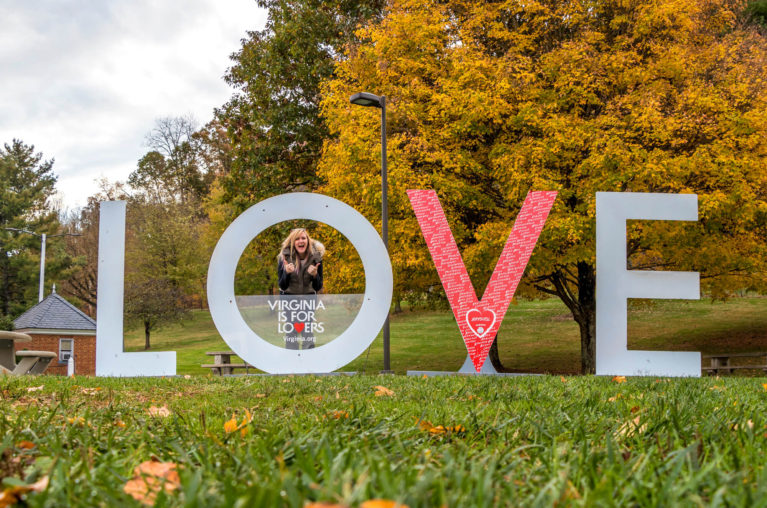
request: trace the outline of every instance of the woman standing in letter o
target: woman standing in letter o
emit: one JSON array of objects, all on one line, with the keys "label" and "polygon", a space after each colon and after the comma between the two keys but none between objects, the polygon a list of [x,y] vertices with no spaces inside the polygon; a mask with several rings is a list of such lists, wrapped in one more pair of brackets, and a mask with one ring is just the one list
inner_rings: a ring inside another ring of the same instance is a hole
[{"label": "woman standing in letter o", "polygon": [[[281,295],[289,296],[314,295],[322,289],[323,283],[322,257],[325,251],[324,246],[319,242],[310,238],[306,230],[302,228],[292,229],[282,244],[277,260],[278,283]],[[299,322],[293,319],[287,320],[293,326],[293,331],[285,335],[286,349],[298,349],[301,340],[301,349],[310,349],[315,347],[315,339],[310,320]],[[298,297],[297,301],[298,305],[309,299]],[[293,312],[288,310],[289,315]]]}]

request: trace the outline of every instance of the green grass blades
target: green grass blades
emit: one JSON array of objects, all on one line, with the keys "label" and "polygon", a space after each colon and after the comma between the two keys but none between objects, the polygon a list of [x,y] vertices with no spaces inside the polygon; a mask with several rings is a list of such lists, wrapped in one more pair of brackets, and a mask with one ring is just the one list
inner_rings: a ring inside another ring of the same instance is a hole
[{"label": "green grass blades", "polygon": [[[149,461],[172,464],[179,480],[165,483],[150,478],[156,506],[302,506],[317,501],[354,507],[369,499],[389,499],[411,506],[587,506],[764,505],[767,494],[764,466],[767,438],[764,378],[680,379],[631,378],[621,383],[608,378],[543,376],[512,378],[469,377],[419,378],[399,376],[194,377],[161,379],[113,379],[42,377],[0,378],[2,442],[0,461],[3,488],[31,506],[128,506],[140,504],[124,490],[136,476],[136,468]],[[47,488],[24,488],[47,478]]]}]

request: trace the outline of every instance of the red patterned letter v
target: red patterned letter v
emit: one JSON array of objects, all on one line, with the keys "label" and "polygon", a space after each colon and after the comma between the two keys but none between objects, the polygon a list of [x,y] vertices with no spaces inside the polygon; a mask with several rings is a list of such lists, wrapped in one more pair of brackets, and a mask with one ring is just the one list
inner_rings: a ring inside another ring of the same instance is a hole
[{"label": "red patterned letter v", "polygon": [[518,285],[557,194],[555,191],[529,192],[526,198],[482,298],[479,302],[436,193],[428,190],[407,190],[408,195],[462,335],[476,371],[480,371]]}]

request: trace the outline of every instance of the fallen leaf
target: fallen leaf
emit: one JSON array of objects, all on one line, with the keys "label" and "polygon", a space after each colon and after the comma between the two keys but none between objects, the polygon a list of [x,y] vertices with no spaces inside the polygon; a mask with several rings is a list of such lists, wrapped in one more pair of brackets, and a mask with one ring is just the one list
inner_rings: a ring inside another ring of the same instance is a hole
[{"label": "fallen leaf", "polygon": [[121,428],[127,427],[124,421],[117,419],[119,420],[115,420],[114,425]]},{"label": "fallen leaf", "polygon": [[184,375],[184,379],[191,379],[192,376],[187,374],[188,375]]},{"label": "fallen leaf", "polygon": [[68,423],[72,425],[76,425],[83,426],[85,425],[85,419],[82,417],[70,417],[72,418],[67,418]]},{"label": "fallen leaf", "polygon": [[42,390],[45,387],[42,385],[34,387],[29,387],[27,388],[27,392],[33,392]]},{"label": "fallen leaf", "polygon": [[0,493],[0,508],[4,508],[9,507],[21,502],[24,494],[31,492],[41,492],[45,490],[49,483],[49,477],[44,475],[41,479],[34,483],[29,485],[19,485],[6,488]]},{"label": "fallen leaf", "polygon": [[350,414],[346,411],[343,411],[335,410],[330,413],[330,417],[334,419],[348,419]]},{"label": "fallen leaf", "polygon": [[616,432],[617,435],[626,437],[630,437],[635,434],[639,434],[643,433],[648,428],[646,423],[640,425],[640,416],[638,416],[632,420],[627,421],[622,424]]},{"label": "fallen leaf", "polygon": [[166,405],[161,406],[163,407],[151,406],[149,407],[148,411],[151,416],[160,417],[167,417],[171,414],[169,410]]},{"label": "fallen leaf", "polygon": [[428,430],[434,426],[428,421],[422,420],[418,420],[417,419],[416,424],[422,430]]},{"label": "fallen leaf", "polygon": [[245,411],[245,415],[242,421],[238,425],[236,418],[234,414],[232,414],[232,418],[224,424],[224,429],[226,433],[230,433],[240,430],[242,438],[246,436],[248,432],[247,426],[253,421],[253,416],[247,408]]},{"label": "fallen leaf", "polygon": [[561,376],[560,375],[560,379],[562,383],[567,383],[567,379],[565,377]]},{"label": "fallen leaf", "polygon": [[393,396],[395,395],[393,391],[383,386],[378,385],[374,387],[376,389],[375,394],[375,396]]},{"label": "fallen leaf", "polygon": [[396,501],[380,499],[372,499],[364,502],[360,504],[360,508],[409,508],[407,505],[396,502]]},{"label": "fallen leaf", "polygon": [[626,377],[624,376],[616,376],[612,378],[612,381],[620,384],[621,383],[625,383],[626,381]]},{"label": "fallen leaf", "polygon": [[433,435],[439,435],[451,433],[463,433],[466,431],[465,427],[459,424],[454,426],[442,426],[444,425],[433,426],[430,421],[422,420],[417,420],[416,424],[420,429],[428,432]]},{"label": "fallen leaf", "polygon": [[25,440],[20,442],[16,445],[16,446],[21,449],[31,449],[35,447],[34,443],[30,441]]},{"label": "fallen leaf", "polygon": [[237,422],[234,414],[233,414],[231,419],[224,423],[224,431],[227,433],[231,433],[237,430]]},{"label": "fallen leaf", "polygon": [[145,505],[152,506],[155,504],[158,493],[163,490],[168,493],[172,492],[180,487],[180,481],[177,470],[177,464],[170,462],[145,461],[134,469],[134,477],[126,483],[123,488],[124,492],[130,495],[135,499]]},{"label": "fallen leaf", "polygon": [[49,477],[46,475],[41,478],[36,482],[30,485],[29,486],[30,490],[36,492],[42,492],[48,487],[49,483]]}]

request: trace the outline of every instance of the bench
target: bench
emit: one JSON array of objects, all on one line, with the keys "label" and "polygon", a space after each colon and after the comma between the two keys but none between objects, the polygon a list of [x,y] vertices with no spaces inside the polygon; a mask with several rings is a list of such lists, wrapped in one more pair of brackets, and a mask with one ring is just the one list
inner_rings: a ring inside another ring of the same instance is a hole
[{"label": "bench", "polygon": [[[701,356],[704,359],[710,359],[710,367],[702,367],[703,372],[718,374],[724,372],[731,374],[736,369],[750,369],[761,370],[767,373],[767,353],[763,352],[752,352],[748,353],[722,353],[706,355]],[[734,358],[760,358],[762,361],[756,364],[736,365],[732,365],[730,360]]]},{"label": "bench", "polygon": [[15,366],[13,370],[0,366],[0,368],[4,374],[17,375],[33,374],[34,375],[43,373],[53,359],[57,357],[57,353],[46,351],[36,351],[25,350],[21,351],[16,351],[15,356],[22,358]]},{"label": "bench", "polygon": [[212,352],[206,352],[205,354],[214,357],[214,364],[204,364],[200,367],[206,368],[210,368],[214,374],[221,375],[229,375],[233,374],[235,369],[244,368],[248,374],[248,369],[253,368],[252,366],[246,363],[231,363],[231,357],[235,355],[235,353],[231,351],[216,351]]},{"label": "bench", "polygon": [[249,371],[247,370],[254,367],[246,363],[239,364],[226,363],[222,364],[204,364],[200,367],[206,368],[210,368],[214,374],[221,375],[228,375],[233,374],[235,369],[242,368],[246,369],[246,373]]}]

